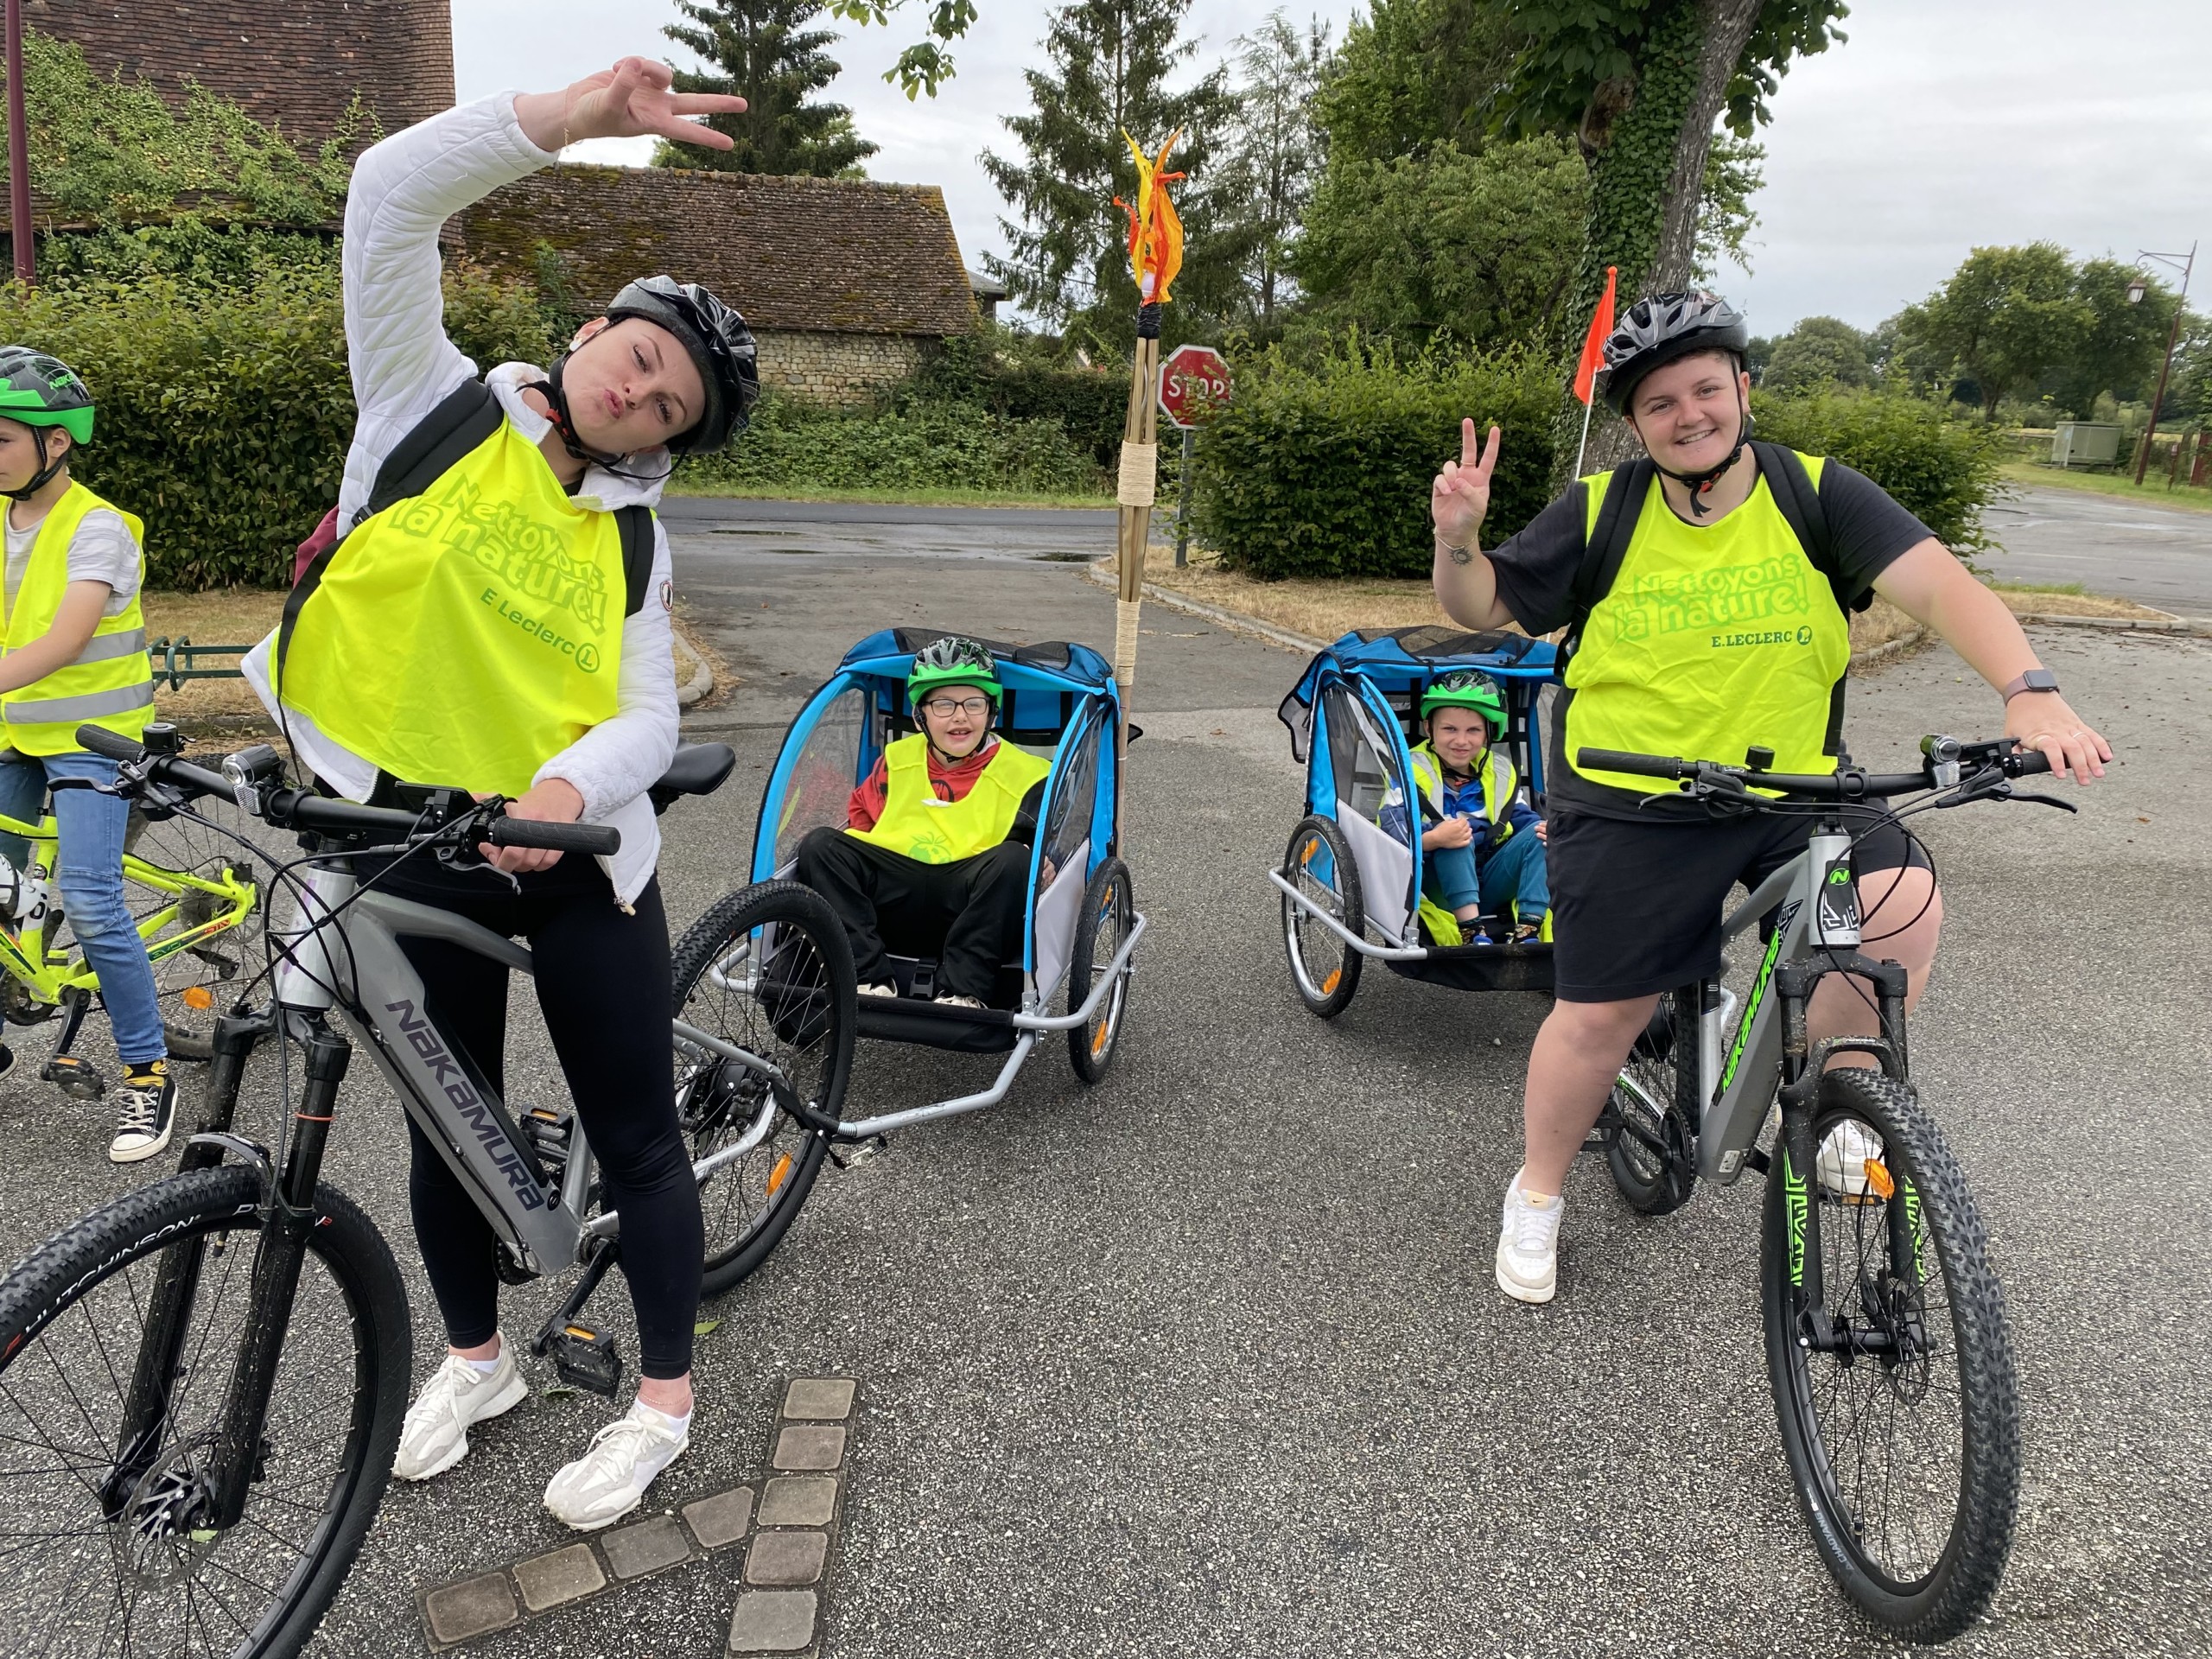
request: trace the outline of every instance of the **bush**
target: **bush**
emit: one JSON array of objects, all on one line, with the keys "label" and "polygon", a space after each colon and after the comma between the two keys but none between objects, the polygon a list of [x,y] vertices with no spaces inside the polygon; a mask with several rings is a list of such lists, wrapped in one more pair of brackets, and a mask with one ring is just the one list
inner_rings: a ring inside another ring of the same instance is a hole
[{"label": "bush", "polygon": [[1427,510],[1431,482],[1441,461],[1459,453],[1461,416],[1504,430],[1484,538],[1498,540],[1521,528],[1551,497],[1552,423],[1560,396],[1556,365],[1535,354],[1513,350],[1488,356],[1400,358],[1389,347],[1353,340],[1311,365],[1294,364],[1276,352],[1241,377],[1232,408],[1200,428],[1193,493],[1193,526],[1229,565],[1259,577],[1418,576],[1431,569],[1433,539]]},{"label": "bush", "polygon": [[[294,548],[334,502],[354,422],[337,270],[327,258],[258,263],[238,283],[192,283],[162,271],[129,281],[79,282],[0,292],[0,338],[50,352],[74,367],[92,390],[98,411],[95,435],[72,469],[83,482],[146,520],[149,586],[182,588],[287,583]],[[465,267],[448,275],[448,327],[459,344],[484,366],[512,358],[544,362],[550,342],[533,292]]]},{"label": "bush", "polygon": [[988,326],[968,335],[950,337],[927,347],[919,370],[895,403],[963,404],[979,405],[1006,421],[1056,421],[1071,442],[1102,467],[1116,466],[1124,427],[1129,378],[1125,363],[1101,368],[1065,367],[1041,360],[1035,339]]},{"label": "bush", "polygon": [[1964,555],[1993,546],[1980,516],[1999,489],[2003,431],[1980,422],[1951,418],[1937,404],[1904,396],[1835,391],[1802,398],[1773,397],[1755,391],[1752,404],[1759,435],[1810,454],[1834,457],[1865,474],[1919,518],[1947,545]]},{"label": "bush", "polygon": [[1009,418],[982,405],[907,397],[901,407],[850,412],[820,410],[771,391],[763,397],[747,431],[723,452],[684,461],[677,485],[764,492],[818,489],[913,490],[970,488],[1039,495],[1098,493],[1107,487],[1096,461],[1052,418]]}]

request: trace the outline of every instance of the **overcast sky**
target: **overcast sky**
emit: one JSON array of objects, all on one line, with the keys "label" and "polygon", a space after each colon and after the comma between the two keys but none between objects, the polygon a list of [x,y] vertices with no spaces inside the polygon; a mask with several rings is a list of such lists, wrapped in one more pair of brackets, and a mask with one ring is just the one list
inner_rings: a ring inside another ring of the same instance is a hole
[{"label": "overcast sky", "polygon": [[[1973,245],[2050,238],[2082,255],[2185,250],[2212,220],[2212,6],[2197,0],[1854,0],[1847,44],[1796,66],[1777,97],[1751,275],[1727,270],[1722,285],[1750,311],[1757,333],[1780,333],[1802,315],[1827,314],[1868,327],[1936,287]],[[839,25],[847,37],[832,53],[846,69],[830,95],[854,106],[861,132],[883,148],[868,164],[871,177],[943,187],[969,264],[1001,246],[999,198],[975,160],[982,149],[1008,145],[999,116],[1027,107],[1020,70],[1040,60],[1045,0],[983,0],[977,34],[955,49],[960,73],[936,100],[908,101],[879,78],[916,31],[903,16],[888,30]],[[463,101],[503,88],[556,86],[631,52],[666,57],[678,50],[658,32],[677,14],[671,0],[454,0],[456,79]],[[1272,9],[1266,0],[1197,0],[1191,15],[1209,61]],[[1351,0],[1287,9],[1341,21],[1358,9]]]}]

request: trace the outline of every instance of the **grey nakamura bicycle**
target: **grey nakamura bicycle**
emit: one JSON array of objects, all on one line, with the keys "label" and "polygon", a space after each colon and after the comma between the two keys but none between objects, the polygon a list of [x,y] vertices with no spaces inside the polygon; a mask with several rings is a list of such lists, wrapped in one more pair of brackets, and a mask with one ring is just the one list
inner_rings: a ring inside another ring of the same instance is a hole
[{"label": "grey nakamura bicycle", "polygon": [[[122,762],[120,791],[182,813],[200,797],[226,797],[270,826],[302,831],[292,918],[269,931],[274,1000],[260,1013],[242,1007],[216,1020],[204,1124],[188,1143],[181,1171],[86,1217],[32,1252],[0,1285],[0,1617],[16,1654],[289,1656],[306,1643],[345,1578],[383,1498],[406,1404],[412,1351],[407,1296],[389,1247],[361,1208],[318,1177],[354,1043],[368,1050],[411,1118],[460,1176],[499,1235],[502,1275],[514,1281],[581,1267],[575,1286],[530,1344],[569,1382],[612,1395],[622,1364],[609,1333],[584,1322],[583,1305],[620,1255],[620,1216],[601,1205],[590,1147],[567,1114],[509,1111],[471,1058],[438,1029],[398,940],[440,938],[528,973],[529,949],[448,912],[384,894],[353,868],[362,855],[470,857],[480,843],[605,855],[619,844],[612,829],[516,820],[456,791],[424,791],[419,810],[362,807],[284,786],[281,759],[265,745],[228,758],[219,774],[181,759],[168,729],[153,728],[147,749],[88,728],[79,741]],[[719,1294],[765,1256],[796,1208],[772,1201],[807,1122],[836,1122],[851,1063],[855,993],[847,936],[822,899],[796,885],[770,881],[732,896],[677,951],[672,1065],[707,1218],[706,1288]],[[232,1132],[249,1057],[272,1046],[285,1107],[272,1149]],[[654,792],[657,805],[718,786],[734,761],[726,747],[685,747]]]},{"label": "grey nakamura bicycle", "polygon": [[[1687,1202],[1698,1179],[1732,1184],[1749,1167],[1766,1177],[1760,1273],[1767,1362],[1787,1462],[1819,1554],[1850,1601],[1908,1642],[1941,1643],[1972,1626],[1995,1595],[2012,1545],[2019,1480],[2018,1398],[2002,1294],[1967,1180],[1909,1078],[1903,967],[1864,955],[1853,849],[1870,822],[2008,798],[2075,810],[2055,798],[2015,792],[2012,780],[2050,770],[2045,757],[2012,744],[1925,738],[1920,772],[1872,774],[1845,764],[1829,776],[1774,773],[1771,752],[1753,749],[1745,767],[1581,748],[1581,767],[1670,779],[1716,811],[1792,812],[1815,820],[1806,851],[1770,876],[1723,925],[1729,938],[1764,924],[1767,939],[1743,1005],[1714,981],[1686,986],[1663,997],[1618,1082],[1596,1131],[1618,1191],[1641,1212],[1663,1214]],[[1833,975],[1872,988],[1879,1034],[1808,1039],[1808,1004],[1817,985]],[[1779,1133],[1760,1146],[1778,1094]],[[1885,804],[1909,794],[1925,798],[1894,812]]]}]

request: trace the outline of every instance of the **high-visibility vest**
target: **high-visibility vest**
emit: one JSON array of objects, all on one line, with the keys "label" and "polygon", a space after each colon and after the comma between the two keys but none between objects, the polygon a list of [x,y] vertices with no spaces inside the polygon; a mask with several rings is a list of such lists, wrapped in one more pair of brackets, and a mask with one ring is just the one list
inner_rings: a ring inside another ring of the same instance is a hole
[{"label": "high-visibility vest", "polygon": [[938,798],[928,779],[928,740],[918,733],[893,741],[885,749],[887,800],[875,824],[868,830],[849,828],[845,833],[925,864],[944,864],[976,855],[1005,842],[1028,791],[1050,773],[1050,763],[1003,741],[997,742],[982,772],[962,799],[950,803]]},{"label": "high-visibility vest", "polygon": [[[1740,765],[1753,745],[1774,750],[1774,770],[1806,774],[1833,772],[1836,760],[1827,751],[1832,700],[1850,659],[1849,626],[1827,577],[1816,569],[1777,505],[1764,473],[1744,505],[1709,526],[1685,524],[1666,505],[1655,476],[1612,586],[1592,607],[1564,680],[1573,693],[1567,715],[1563,751],[1577,773],[1599,784],[1649,794],[1651,779],[1585,769],[1574,759],[1584,746]],[[1585,535],[1594,536],[1608,474],[1585,480],[1589,516]],[[1817,491],[1823,461],[1803,455],[1805,467]]]},{"label": "high-visibility vest", "polygon": [[566,495],[538,448],[505,420],[495,431],[422,491],[365,518],[334,549],[301,607],[276,672],[282,703],[310,717],[321,732],[401,781],[521,796],[543,763],[616,713],[626,590],[620,533],[614,514],[580,506]]},{"label": "high-visibility vest", "polygon": [[[1515,832],[1509,816],[1520,780],[1510,757],[1493,746],[1485,750],[1481,774],[1484,816],[1492,826],[1488,840],[1474,844],[1478,854],[1501,844]],[[1415,786],[1437,817],[1443,817],[1442,763],[1430,743],[1424,741],[1410,750]],[[1456,917],[1422,893],[1417,909],[1433,939],[1440,945],[1453,946],[1464,943],[1464,932]]]},{"label": "high-visibility vest", "polygon": [[[75,734],[79,726],[91,723],[136,741],[156,716],[151,668],[139,594],[135,591],[118,615],[102,618],[78,658],[35,683],[0,696],[8,746],[22,753],[41,756],[83,752]],[[99,508],[118,512],[140,550],[140,579],[143,580],[143,522],[73,481],[41,525],[6,621],[5,650],[12,653],[47,633],[54,626],[68,585],[67,558],[70,543],[86,514]]]}]

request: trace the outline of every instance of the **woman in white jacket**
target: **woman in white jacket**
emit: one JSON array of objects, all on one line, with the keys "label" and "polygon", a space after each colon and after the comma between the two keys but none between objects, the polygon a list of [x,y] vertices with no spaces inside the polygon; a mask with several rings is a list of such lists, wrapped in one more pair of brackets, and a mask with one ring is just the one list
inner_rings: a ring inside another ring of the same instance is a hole
[{"label": "woman in white jacket", "polygon": [[[624,1221],[621,1263],[639,1324],[641,1381],[635,1405],[551,1478],[544,1501],[569,1525],[594,1530],[624,1516],[689,1442],[690,1351],[701,1278],[702,1218],[671,1092],[669,938],[656,875],[658,829],[645,792],[668,766],[677,741],[667,540],[651,512],[674,454],[713,448],[743,425],[758,387],[744,321],[702,289],[658,276],[631,284],[549,370],[514,363],[479,377],[444,333],[438,230],[450,215],[585,138],[650,135],[721,148],[730,141],[683,118],[744,109],[739,98],[673,95],[665,66],[629,59],[561,92],[500,96],[442,113],[375,145],[355,166],[344,228],[345,315],[359,418],[338,505],[343,538],[308,569],[283,629],[248,658],[247,672],[322,785],[355,800],[382,799],[404,783],[510,794],[513,817],[616,826],[621,850],[602,861],[528,849],[484,849],[499,874],[405,861],[384,877],[386,889],[451,910],[533,945],[536,989],[577,1110]],[[425,1480],[467,1454],[468,1427],[512,1408],[530,1392],[496,1324],[495,1237],[445,1161],[410,1124],[412,1217],[451,1350],[408,1413],[394,1473]],[[505,968],[436,941],[405,942],[437,1020],[496,1089],[501,1077],[507,985]],[[454,397],[476,400],[487,435],[405,499],[372,499],[386,457]]]}]

